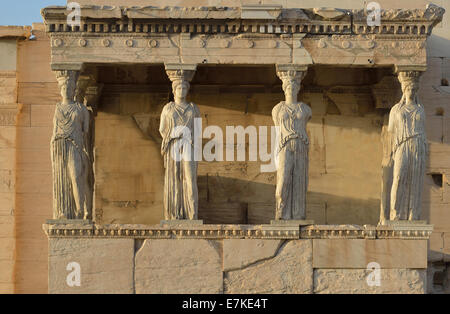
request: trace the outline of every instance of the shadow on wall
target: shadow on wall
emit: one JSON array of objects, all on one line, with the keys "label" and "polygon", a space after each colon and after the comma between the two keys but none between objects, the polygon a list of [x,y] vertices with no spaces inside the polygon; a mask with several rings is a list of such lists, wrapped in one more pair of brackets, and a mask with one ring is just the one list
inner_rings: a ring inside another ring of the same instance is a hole
[{"label": "shadow on wall", "polygon": [[[275,217],[275,185],[225,177],[218,176],[199,176],[199,218],[210,224],[267,224]],[[374,225],[378,224],[380,199],[360,199],[338,196],[330,194],[314,192],[309,191],[307,195],[307,219],[313,219],[316,224],[370,224]]]}]

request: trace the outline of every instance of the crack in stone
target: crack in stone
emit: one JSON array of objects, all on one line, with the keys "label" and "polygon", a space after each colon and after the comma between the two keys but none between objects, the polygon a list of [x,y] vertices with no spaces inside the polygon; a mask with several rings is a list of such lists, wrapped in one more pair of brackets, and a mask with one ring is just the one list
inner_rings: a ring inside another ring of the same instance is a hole
[{"label": "crack in stone", "polygon": [[259,264],[261,264],[278,256],[289,241],[290,240],[284,240],[280,242],[280,243],[274,254],[268,257],[264,258],[258,260],[241,267],[235,268],[230,269],[226,271],[224,271],[225,277],[224,275],[225,278],[227,274],[231,272],[236,271],[244,270],[250,267],[255,266]]}]

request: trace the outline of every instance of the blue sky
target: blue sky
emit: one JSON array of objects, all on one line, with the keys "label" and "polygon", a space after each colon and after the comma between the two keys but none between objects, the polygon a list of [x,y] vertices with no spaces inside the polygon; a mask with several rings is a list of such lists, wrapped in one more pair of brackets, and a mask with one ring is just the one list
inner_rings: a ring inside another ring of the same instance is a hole
[{"label": "blue sky", "polygon": [[34,22],[42,22],[42,18],[40,14],[40,9],[47,6],[54,5],[66,5],[67,1],[65,0],[0,0],[0,25],[30,25]]}]

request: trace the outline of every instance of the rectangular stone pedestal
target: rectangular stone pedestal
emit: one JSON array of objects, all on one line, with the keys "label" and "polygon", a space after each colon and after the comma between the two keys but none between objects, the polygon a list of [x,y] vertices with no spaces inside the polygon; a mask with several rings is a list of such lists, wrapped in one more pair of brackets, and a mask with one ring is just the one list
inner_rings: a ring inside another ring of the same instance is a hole
[{"label": "rectangular stone pedestal", "polygon": [[[412,226],[407,230],[395,230],[395,226],[353,226],[347,225],[333,226],[325,225],[319,226],[311,225],[301,228],[297,224],[293,225],[204,225],[199,222],[185,221],[180,224],[171,225],[166,223],[152,226],[134,225],[89,225],[63,224],[43,225],[49,240],[49,293],[166,293],[189,294],[243,294],[290,293],[294,294],[327,293],[426,293],[427,240],[432,230],[432,226],[422,227]],[[380,286],[366,283],[371,278],[373,263],[379,264]],[[77,269],[74,265],[78,267],[81,280],[81,286],[69,286],[66,279]]]}]

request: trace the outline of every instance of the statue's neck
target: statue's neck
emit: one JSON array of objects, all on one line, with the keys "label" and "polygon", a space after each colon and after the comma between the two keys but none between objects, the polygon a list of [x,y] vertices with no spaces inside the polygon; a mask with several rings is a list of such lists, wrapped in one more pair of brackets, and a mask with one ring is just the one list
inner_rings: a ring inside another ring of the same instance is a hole
[{"label": "statue's neck", "polygon": [[187,107],[188,104],[185,98],[176,98],[174,102],[175,102],[176,105],[184,107]]},{"label": "statue's neck", "polygon": [[293,96],[287,96],[285,102],[285,103],[289,105],[296,104],[298,103],[298,98]]},{"label": "statue's neck", "polygon": [[70,105],[74,103],[75,102],[67,98],[66,98],[62,100],[61,104],[64,105]]}]

